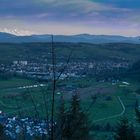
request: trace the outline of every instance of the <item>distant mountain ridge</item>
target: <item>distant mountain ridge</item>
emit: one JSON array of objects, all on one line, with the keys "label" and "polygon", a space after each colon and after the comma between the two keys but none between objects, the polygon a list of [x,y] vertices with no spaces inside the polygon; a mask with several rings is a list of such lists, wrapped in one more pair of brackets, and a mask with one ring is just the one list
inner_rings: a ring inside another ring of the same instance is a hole
[{"label": "distant mountain ridge", "polygon": [[[81,34],[77,35],[54,35],[54,42],[63,42],[80,43],[78,42],[85,43],[101,44],[104,43],[129,43],[140,44],[140,37],[128,37],[113,35],[96,35],[84,34]],[[51,42],[51,36],[47,34],[45,35],[38,35],[22,36],[18,36],[11,34],[3,32],[0,32],[0,43],[20,43],[39,42]]]}]

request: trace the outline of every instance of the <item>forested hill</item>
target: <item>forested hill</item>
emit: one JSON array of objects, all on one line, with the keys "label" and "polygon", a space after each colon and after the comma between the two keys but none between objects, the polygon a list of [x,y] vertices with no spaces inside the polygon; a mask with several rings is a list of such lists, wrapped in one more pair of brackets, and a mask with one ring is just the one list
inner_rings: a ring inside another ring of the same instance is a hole
[{"label": "forested hill", "polygon": [[[72,51],[72,58],[75,59],[81,59],[86,61],[91,60],[107,60],[122,61],[120,60],[136,61],[140,59],[140,55],[139,57],[140,51],[140,45],[138,44],[115,43],[105,44],[98,44],[76,43],[54,43],[55,48],[57,57],[61,58],[65,60],[68,56],[71,51]],[[21,43],[17,44],[11,43],[0,43],[0,62],[10,62],[16,60],[35,60],[43,58],[49,58],[51,51],[51,44],[49,43]]]},{"label": "forested hill", "polygon": [[[79,34],[77,35],[55,35],[53,36],[55,41],[58,42],[63,42],[80,43],[78,42],[87,43],[92,43],[96,44],[107,43],[127,43],[140,44],[140,37],[129,37],[114,35],[99,35],[83,34]],[[23,43],[36,42],[51,42],[51,35],[46,34],[44,35],[38,35],[18,36],[11,34],[3,32],[0,32],[0,42],[18,43],[25,42]]]}]

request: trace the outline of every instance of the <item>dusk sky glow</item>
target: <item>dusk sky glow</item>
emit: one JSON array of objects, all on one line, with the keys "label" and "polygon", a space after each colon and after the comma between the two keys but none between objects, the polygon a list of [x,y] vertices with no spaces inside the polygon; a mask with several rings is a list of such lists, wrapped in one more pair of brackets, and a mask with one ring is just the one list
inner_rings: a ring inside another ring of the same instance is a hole
[{"label": "dusk sky glow", "polygon": [[66,34],[64,35],[79,34],[86,33],[99,35],[100,34],[114,35],[135,36],[140,36],[140,0],[0,0],[0,31],[12,31],[19,32],[24,35],[25,34]]}]

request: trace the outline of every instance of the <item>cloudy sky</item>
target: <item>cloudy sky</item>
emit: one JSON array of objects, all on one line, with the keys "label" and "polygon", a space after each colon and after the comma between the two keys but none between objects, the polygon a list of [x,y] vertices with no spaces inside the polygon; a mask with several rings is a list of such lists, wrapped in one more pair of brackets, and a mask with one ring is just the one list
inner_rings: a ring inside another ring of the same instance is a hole
[{"label": "cloudy sky", "polygon": [[0,0],[0,31],[10,32],[24,34],[64,34],[68,35],[73,34],[79,34],[83,33],[98,34],[120,35],[131,36],[140,36],[140,0]]}]

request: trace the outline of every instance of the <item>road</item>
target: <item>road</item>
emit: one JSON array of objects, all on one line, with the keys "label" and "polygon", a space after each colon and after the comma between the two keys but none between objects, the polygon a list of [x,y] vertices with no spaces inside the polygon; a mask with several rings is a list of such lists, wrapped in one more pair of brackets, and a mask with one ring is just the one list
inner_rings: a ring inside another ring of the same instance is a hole
[{"label": "road", "polygon": [[48,85],[44,84],[38,84],[34,85],[22,86],[13,88],[1,89],[2,91],[6,91],[17,90],[28,89],[42,87],[46,87]]}]

